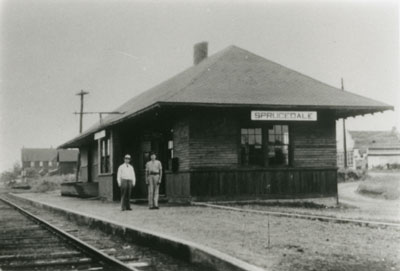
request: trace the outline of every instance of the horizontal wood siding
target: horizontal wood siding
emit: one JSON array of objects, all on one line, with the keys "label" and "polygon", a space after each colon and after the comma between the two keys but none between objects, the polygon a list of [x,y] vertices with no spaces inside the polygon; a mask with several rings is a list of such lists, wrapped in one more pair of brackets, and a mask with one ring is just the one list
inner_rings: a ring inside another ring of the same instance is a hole
[{"label": "horizontal wood siding", "polygon": [[222,197],[231,198],[246,197],[253,198],[257,197],[266,198],[271,197],[271,198],[291,196],[291,197],[326,196],[331,196],[336,195],[337,191],[336,174],[336,169],[295,169],[273,170],[236,170],[200,170],[190,172],[190,186],[191,196],[197,198],[217,198]]},{"label": "horizontal wood siding", "polygon": [[238,135],[239,131],[238,123],[235,118],[226,115],[220,112],[219,114],[214,114],[206,113],[199,115],[194,115],[191,120],[190,125],[190,139],[189,143],[190,149],[190,168],[219,167],[227,167],[236,166],[238,163]]},{"label": "horizontal wood siding", "polygon": [[293,154],[293,167],[336,167],[336,128],[334,119],[327,118],[323,118],[317,122],[299,123],[295,123],[291,125],[291,139]]},{"label": "horizontal wood siding", "polygon": [[187,120],[180,120],[175,123],[173,127],[173,136],[174,148],[173,146],[174,153],[174,157],[180,158],[179,159],[179,169],[181,170],[185,170],[189,169],[189,164],[190,166],[189,159],[189,125]]}]

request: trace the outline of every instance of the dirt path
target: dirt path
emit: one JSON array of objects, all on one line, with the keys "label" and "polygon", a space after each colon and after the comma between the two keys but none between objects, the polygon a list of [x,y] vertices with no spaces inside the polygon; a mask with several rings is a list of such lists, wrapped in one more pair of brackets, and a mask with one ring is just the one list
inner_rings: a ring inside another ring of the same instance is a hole
[{"label": "dirt path", "polygon": [[351,182],[349,183],[343,183],[339,184],[339,201],[344,204],[353,206],[358,208],[360,212],[366,215],[376,219],[389,221],[396,222],[400,222],[400,200],[391,200],[377,199],[370,197],[361,195],[356,192],[358,186],[361,182]]}]

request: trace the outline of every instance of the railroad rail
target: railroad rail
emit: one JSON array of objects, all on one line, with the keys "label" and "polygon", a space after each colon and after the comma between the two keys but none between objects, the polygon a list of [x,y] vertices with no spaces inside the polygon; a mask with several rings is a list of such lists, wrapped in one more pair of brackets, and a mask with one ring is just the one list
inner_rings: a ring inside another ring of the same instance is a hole
[{"label": "railroad rail", "polygon": [[268,215],[280,217],[301,218],[299,219],[315,220],[324,222],[343,223],[354,224],[354,225],[374,227],[395,227],[400,228],[400,223],[388,222],[383,222],[377,221],[356,219],[342,218],[337,217],[320,215],[306,214],[301,214],[290,212],[267,211],[263,210],[257,210],[227,206],[214,204],[211,203],[195,202],[190,203],[195,206],[205,207],[226,210],[239,212],[246,213],[250,213],[264,215]]},{"label": "railroad rail", "polygon": [[68,233],[57,228],[40,218],[5,199],[0,198],[0,270],[4,271],[9,270],[87,270],[94,271],[121,270],[138,271],[138,269],[127,265],[115,258],[108,255],[88,244],[80,240]]}]

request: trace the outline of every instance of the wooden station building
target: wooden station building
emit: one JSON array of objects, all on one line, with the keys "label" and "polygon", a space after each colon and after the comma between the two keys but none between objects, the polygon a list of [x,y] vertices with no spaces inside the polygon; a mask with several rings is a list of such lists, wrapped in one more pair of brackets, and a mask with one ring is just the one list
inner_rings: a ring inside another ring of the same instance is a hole
[{"label": "wooden station building", "polygon": [[96,187],[96,195],[111,200],[118,200],[120,196],[116,180],[116,172],[125,154],[130,154],[137,177],[137,183],[132,198],[146,198],[147,189],[144,178],[144,168],[151,150],[157,152],[164,171],[161,192],[170,200],[205,200],[328,197],[337,195],[336,135],[335,120],[392,109],[392,106],[333,87],[235,46],[231,46],[211,56],[207,56],[207,42],[194,45],[194,65],[181,73],[131,99],[116,110],[123,114],[109,116],[101,122],[64,144],[59,148],[80,148],[80,180],[85,184]]}]

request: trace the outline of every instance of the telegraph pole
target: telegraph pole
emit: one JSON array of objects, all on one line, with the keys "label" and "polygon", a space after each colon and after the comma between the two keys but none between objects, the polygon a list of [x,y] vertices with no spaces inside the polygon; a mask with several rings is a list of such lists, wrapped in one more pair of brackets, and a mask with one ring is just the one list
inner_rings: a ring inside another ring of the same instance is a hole
[{"label": "telegraph pole", "polygon": [[[82,90],[75,95],[80,96],[80,116],[79,131],[80,135],[82,133],[83,123],[83,113],[84,99],[84,95],[86,95],[90,93]],[[77,161],[76,178],[76,182],[80,181],[79,180],[80,166],[80,152],[79,150]]]},{"label": "telegraph pole", "polygon": [[[348,164],[347,163],[347,151],[346,136],[346,132],[345,119],[343,116],[343,140],[344,156],[344,168],[346,169]],[[341,88],[344,92],[344,82],[342,77],[341,80]]]},{"label": "telegraph pole", "polygon": [[80,102],[81,100],[80,107],[80,120],[79,129],[79,133],[82,133],[83,121],[83,111],[84,99],[84,95],[86,95],[90,93],[82,90],[75,95],[80,96]]}]

